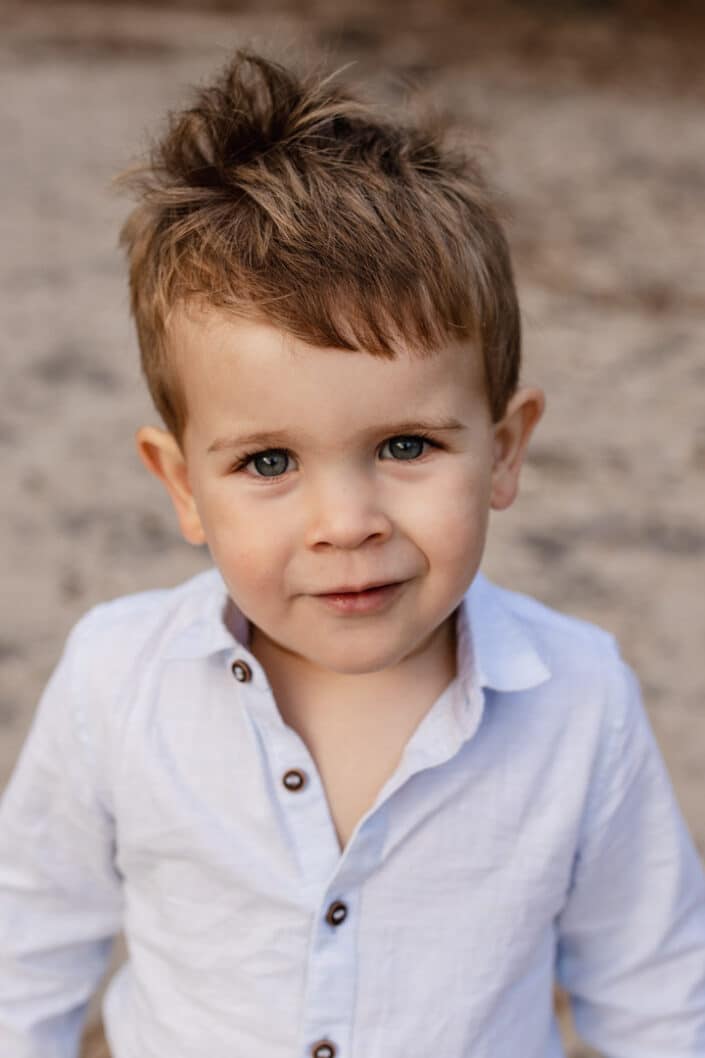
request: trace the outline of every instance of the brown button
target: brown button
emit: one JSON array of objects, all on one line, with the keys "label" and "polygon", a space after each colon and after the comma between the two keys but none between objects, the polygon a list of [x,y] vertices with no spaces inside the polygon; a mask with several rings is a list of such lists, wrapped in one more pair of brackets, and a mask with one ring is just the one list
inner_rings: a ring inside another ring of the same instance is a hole
[{"label": "brown button", "polygon": [[333,926],[338,926],[346,919],[348,911],[347,907],[342,901],[334,901],[329,907],[326,916],[326,921]]},{"label": "brown button", "polygon": [[250,666],[245,662],[241,660],[237,660],[231,665],[231,670],[236,680],[240,682],[249,682],[252,678],[252,672]]},{"label": "brown button", "polygon": [[326,1040],[322,1040],[313,1045],[311,1052],[312,1058],[334,1058],[337,1053],[337,1049],[331,1041]]},{"label": "brown button", "polygon": [[306,782],[306,776],[304,772],[298,769],[290,769],[283,775],[282,782],[286,789],[292,792],[296,792],[303,788]]}]

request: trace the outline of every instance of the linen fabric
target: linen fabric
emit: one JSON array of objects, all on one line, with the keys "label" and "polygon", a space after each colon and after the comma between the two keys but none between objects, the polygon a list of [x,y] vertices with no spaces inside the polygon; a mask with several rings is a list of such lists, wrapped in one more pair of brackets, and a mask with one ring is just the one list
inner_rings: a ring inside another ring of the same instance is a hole
[{"label": "linen fabric", "polygon": [[[211,569],[175,589],[145,592],[96,607],[76,625],[44,694],[0,808],[0,1054],[9,1058],[76,1058],[87,1004],[107,966],[113,937],[123,928],[130,957],[110,982],[102,1010],[113,1058],[309,1058],[317,1052],[341,1058],[518,1058],[563,1057],[552,1001],[554,978],[570,992],[578,1032],[608,1058],[702,1058],[705,1054],[705,878],[647,719],[636,680],[609,634],[476,576],[456,612],[457,674],[415,729],[395,770],[341,852],[316,766],[301,737],[282,720],[262,666],[249,650],[249,622],[230,602],[219,572]],[[337,925],[326,918],[335,901],[346,906]],[[300,790],[289,774],[305,775]]]}]

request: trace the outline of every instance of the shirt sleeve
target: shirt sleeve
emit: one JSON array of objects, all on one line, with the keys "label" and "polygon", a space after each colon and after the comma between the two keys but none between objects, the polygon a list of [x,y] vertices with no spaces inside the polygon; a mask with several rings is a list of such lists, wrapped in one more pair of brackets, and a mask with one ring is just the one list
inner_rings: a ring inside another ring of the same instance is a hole
[{"label": "shirt sleeve", "polygon": [[642,703],[639,687],[632,671],[617,655],[606,667],[607,690],[604,739],[594,769],[570,891],[558,924],[557,979],[570,995],[575,1025],[580,1036],[608,1058],[703,1058],[705,1054],[705,874],[680,811]]},{"label": "shirt sleeve", "polygon": [[114,830],[112,819],[99,795],[99,764],[80,694],[84,675],[80,623],[70,635],[63,655],[44,692],[11,779],[0,802],[0,1054],[20,1058],[77,1058],[88,1003],[107,967],[114,937],[121,927],[121,880],[113,864]]}]

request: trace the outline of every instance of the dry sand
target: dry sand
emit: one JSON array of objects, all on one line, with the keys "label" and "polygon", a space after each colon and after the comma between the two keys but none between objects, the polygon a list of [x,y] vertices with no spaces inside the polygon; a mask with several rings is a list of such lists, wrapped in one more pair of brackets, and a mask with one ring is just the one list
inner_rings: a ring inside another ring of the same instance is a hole
[{"label": "dry sand", "polygon": [[[649,713],[700,853],[705,853],[705,762],[703,564],[705,557],[704,295],[705,77],[702,64],[703,24],[649,19],[649,4],[631,4],[637,18],[614,12],[610,3],[487,5],[493,14],[469,13],[463,4],[311,3],[215,5],[165,7],[5,3],[0,14],[2,184],[0,194],[3,370],[0,430],[4,482],[0,720],[0,788],[10,774],[43,686],[72,623],[94,602],[147,587],[172,584],[206,566],[206,556],[181,542],[165,499],[139,465],[130,436],[142,421],[156,421],[140,382],[116,231],[127,204],[109,194],[110,176],[134,157],[157,120],[238,43],[323,47],[337,65],[355,58],[355,72],[397,102],[411,83],[446,107],[469,128],[505,198],[525,319],[526,379],[546,387],[549,408],[534,445],[518,503],[494,519],[484,569],[497,580],[614,632],[641,679]],[[571,1043],[572,1058],[589,1053]]]}]

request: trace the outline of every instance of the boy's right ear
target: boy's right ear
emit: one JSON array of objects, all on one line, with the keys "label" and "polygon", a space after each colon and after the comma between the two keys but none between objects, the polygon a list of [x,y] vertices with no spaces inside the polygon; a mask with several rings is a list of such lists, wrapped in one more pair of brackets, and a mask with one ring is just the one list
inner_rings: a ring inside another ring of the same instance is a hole
[{"label": "boy's right ear", "polygon": [[178,443],[172,434],[167,431],[153,427],[143,427],[136,433],[136,441],[138,452],[142,461],[149,471],[162,481],[170,497],[177,514],[182,534],[189,544],[198,545],[205,543],[205,535],[189,480],[186,461]]}]

